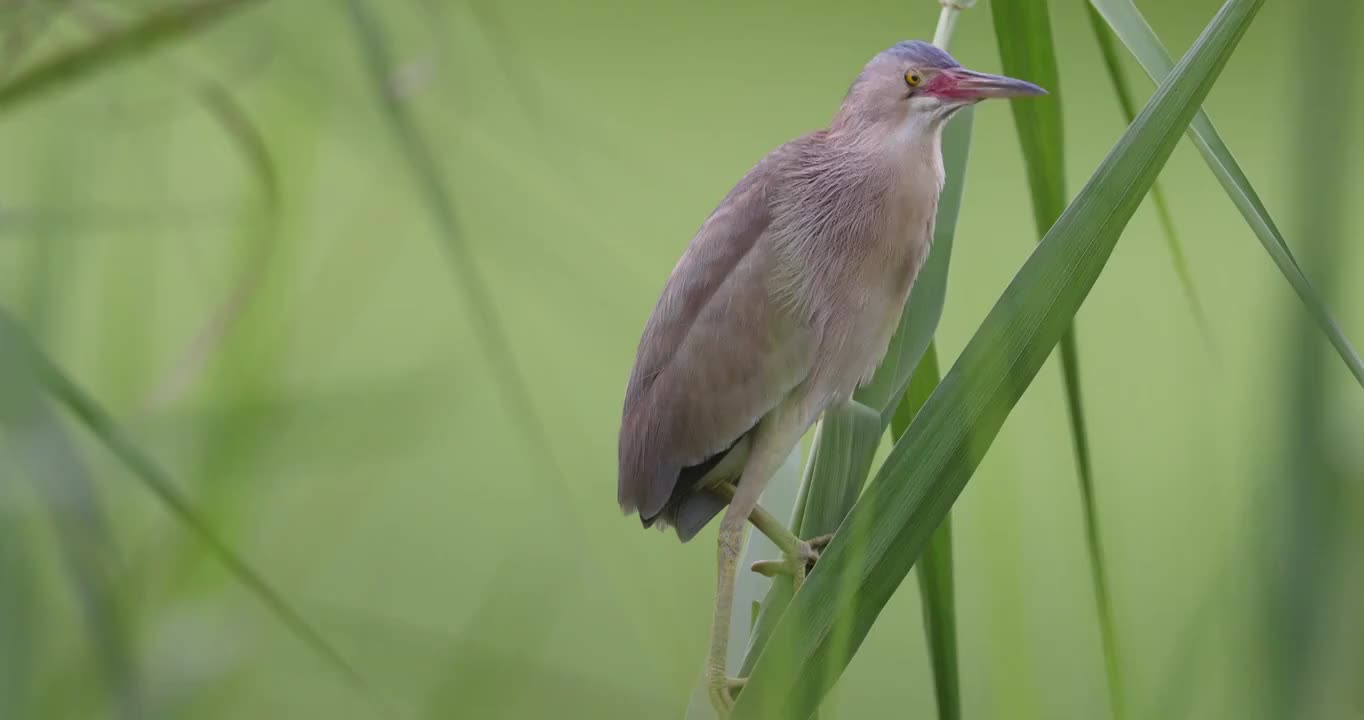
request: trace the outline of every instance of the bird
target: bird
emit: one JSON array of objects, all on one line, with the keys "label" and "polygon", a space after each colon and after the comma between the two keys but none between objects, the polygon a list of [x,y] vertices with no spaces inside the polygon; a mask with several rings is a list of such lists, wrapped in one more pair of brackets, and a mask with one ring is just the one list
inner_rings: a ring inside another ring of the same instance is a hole
[{"label": "bird", "polygon": [[940,142],[945,124],[957,111],[986,99],[1045,95],[1043,88],[1018,79],[966,70],[948,52],[923,41],[901,41],[872,57],[854,79],[828,126],[787,142],[766,155],[734,186],[698,229],[669,276],[644,328],[626,388],[618,446],[618,505],[646,526],[672,527],[684,544],[724,510],[718,533],[716,597],[705,674],[707,693],[719,713],[727,715],[744,681],[725,675],[729,621],[744,526],[750,521],[780,548],[797,587],[829,538],[799,539],[757,504],[766,484],[824,410],[849,401],[856,388],[870,379],[886,351],[918,273],[930,251],[939,196],[945,181]]}]

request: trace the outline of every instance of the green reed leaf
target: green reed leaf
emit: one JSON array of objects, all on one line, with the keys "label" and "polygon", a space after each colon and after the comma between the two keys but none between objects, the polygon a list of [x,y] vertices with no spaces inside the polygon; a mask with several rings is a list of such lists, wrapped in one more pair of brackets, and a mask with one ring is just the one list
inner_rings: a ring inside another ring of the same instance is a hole
[{"label": "green reed leaf", "polygon": [[[1196,289],[1188,261],[1174,224],[1173,216],[1158,179],[1149,195],[1165,238],[1175,272],[1200,333],[1207,344],[1212,345],[1211,327]],[[1093,6],[1086,4],[1087,13],[1124,118],[1130,124],[1135,118],[1138,110],[1132,90],[1115,45],[1115,37]]]},{"label": "green reed leaf", "polygon": [[[1190,136],[1206,162],[1280,271],[1292,286],[1309,314],[1325,334],[1358,382],[1364,387],[1364,363],[1332,315],[1325,301],[1302,271],[1267,209],[1207,115],[1200,109],[1195,115],[1189,129]],[[1173,64],[1164,46],[1131,0],[1089,0],[1152,79],[1160,83],[1170,74]]]},{"label": "green reed leaf", "polygon": [[[940,720],[956,720],[961,717],[961,707],[956,626],[951,514],[944,518],[915,567],[920,591],[924,626],[934,678],[935,699]],[[904,400],[897,410],[891,426],[893,440],[898,442],[908,429],[914,417],[940,382],[941,376],[935,347],[930,345],[914,374]]]},{"label": "green reed leaf", "polygon": [[[1036,83],[1050,92],[1050,96],[1011,104],[1025,158],[1038,237],[1044,236],[1064,210],[1067,200],[1064,178],[1063,129],[1060,108],[1060,80],[1046,1],[996,0],[992,5],[1004,73]],[[1076,336],[1073,324],[1060,342],[1060,364],[1083,508],[1088,553],[1097,609],[1108,683],[1110,707],[1115,719],[1125,717],[1119,646],[1100,535],[1093,466],[1088,439],[1088,429],[1083,408]]]}]

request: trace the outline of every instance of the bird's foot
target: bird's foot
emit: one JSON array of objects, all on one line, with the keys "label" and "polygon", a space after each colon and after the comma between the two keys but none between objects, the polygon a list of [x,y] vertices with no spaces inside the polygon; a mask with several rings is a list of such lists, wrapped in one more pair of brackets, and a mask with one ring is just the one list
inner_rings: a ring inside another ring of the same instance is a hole
[{"label": "bird's foot", "polygon": [[834,535],[823,535],[798,544],[795,551],[782,560],[768,560],[754,562],[751,567],[752,571],[767,577],[774,577],[780,575],[787,575],[795,577],[802,577],[811,571],[820,557],[820,553],[829,543]]},{"label": "bird's foot", "polygon": [[709,698],[719,717],[724,718],[728,717],[733,708],[737,694],[744,686],[746,678],[727,677],[722,671],[708,672],[706,681]]}]

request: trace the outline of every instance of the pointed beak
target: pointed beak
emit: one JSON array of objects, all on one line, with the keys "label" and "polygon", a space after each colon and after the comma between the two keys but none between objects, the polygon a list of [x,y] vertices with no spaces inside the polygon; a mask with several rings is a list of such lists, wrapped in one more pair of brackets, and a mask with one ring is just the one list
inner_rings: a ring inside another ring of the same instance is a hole
[{"label": "pointed beak", "polygon": [[977,101],[993,98],[1006,98],[1047,95],[1047,91],[1031,83],[1013,78],[961,69],[954,69],[947,73],[952,82],[943,94],[951,98],[969,101]]}]

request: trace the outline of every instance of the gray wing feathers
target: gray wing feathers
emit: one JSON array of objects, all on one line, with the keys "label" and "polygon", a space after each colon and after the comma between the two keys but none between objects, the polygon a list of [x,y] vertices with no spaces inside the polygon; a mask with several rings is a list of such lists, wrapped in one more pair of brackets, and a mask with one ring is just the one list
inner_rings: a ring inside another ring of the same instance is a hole
[{"label": "gray wing feathers", "polygon": [[671,496],[679,471],[726,449],[777,405],[806,376],[814,347],[809,331],[772,300],[769,284],[775,258],[766,239],[769,224],[768,185],[773,159],[770,155],[740,182],[704,224],[676,266],[645,329],[626,394],[620,439],[618,500],[625,511],[637,510],[645,519],[658,515]]}]

